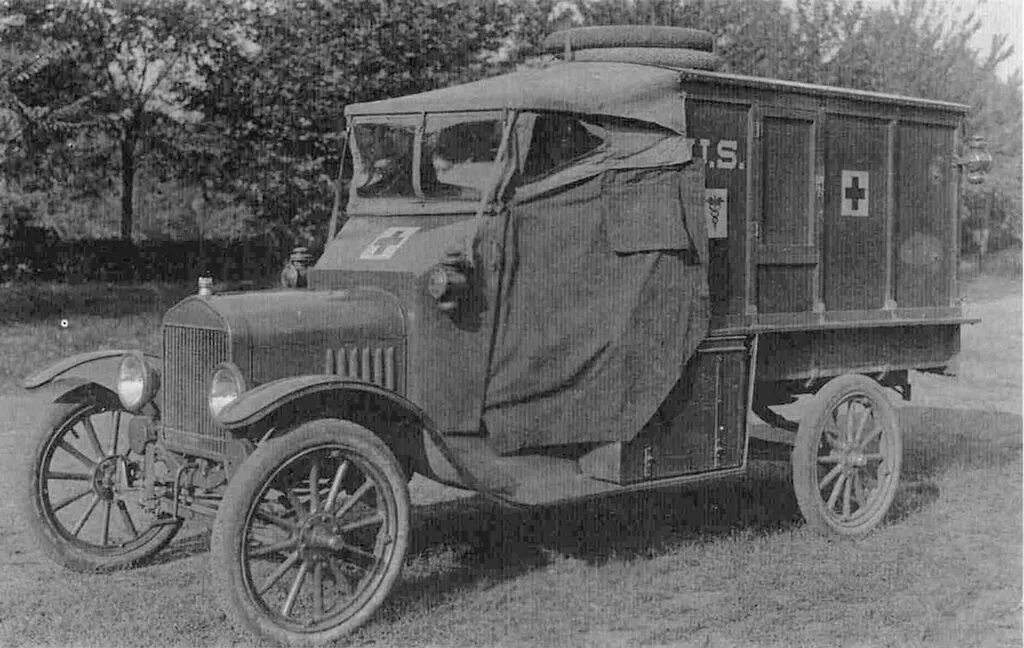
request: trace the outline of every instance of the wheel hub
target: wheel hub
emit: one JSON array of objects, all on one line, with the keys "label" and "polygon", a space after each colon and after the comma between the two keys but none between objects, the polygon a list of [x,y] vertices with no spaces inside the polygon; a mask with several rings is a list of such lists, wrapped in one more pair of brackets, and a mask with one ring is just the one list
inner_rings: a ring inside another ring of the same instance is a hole
[{"label": "wheel hub", "polygon": [[843,452],[842,459],[842,464],[844,472],[853,472],[867,465],[867,460],[865,454],[859,450],[849,450]]},{"label": "wheel hub", "polygon": [[113,499],[118,485],[118,473],[121,462],[119,457],[113,456],[105,458],[97,464],[93,472],[92,481],[92,487],[95,493],[104,499],[109,500]]},{"label": "wheel hub", "polygon": [[304,524],[299,533],[299,545],[300,551],[311,556],[319,556],[326,552],[338,551],[345,546],[340,522],[332,516],[327,514],[317,514],[310,517]]}]

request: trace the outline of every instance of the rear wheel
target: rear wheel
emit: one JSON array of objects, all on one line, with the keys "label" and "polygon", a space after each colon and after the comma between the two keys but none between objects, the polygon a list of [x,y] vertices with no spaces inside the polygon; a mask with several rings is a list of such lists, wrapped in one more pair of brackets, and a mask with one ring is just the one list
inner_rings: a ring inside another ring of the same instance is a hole
[{"label": "rear wheel", "polygon": [[179,527],[179,522],[155,518],[139,506],[144,457],[131,451],[127,433],[128,421],[132,415],[115,406],[92,402],[50,405],[36,430],[23,465],[28,469],[22,484],[26,492],[22,499],[23,516],[43,551],[59,564],[77,571],[107,571],[134,565],[153,555],[171,541]]},{"label": "rear wheel", "polygon": [[229,620],[240,629],[286,644],[322,644],[338,639],[364,623],[385,600],[401,570],[409,541],[410,505],[405,477],[395,457],[383,442],[361,426],[341,420],[321,420],[305,424],[282,437],[265,442],[246,460],[227,487],[211,537],[211,556],[218,597]]},{"label": "rear wheel", "polygon": [[895,412],[882,387],[865,376],[851,374],[839,377],[828,383],[817,393],[800,423],[792,456],[794,488],[801,511],[809,526],[822,533],[856,536],[867,534],[882,521],[889,509],[897,490],[902,458],[902,438]]}]

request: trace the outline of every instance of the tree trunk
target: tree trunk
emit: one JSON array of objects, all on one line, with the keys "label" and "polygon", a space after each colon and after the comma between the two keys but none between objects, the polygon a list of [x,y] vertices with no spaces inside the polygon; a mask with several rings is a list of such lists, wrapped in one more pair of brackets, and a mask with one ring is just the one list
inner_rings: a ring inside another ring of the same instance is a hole
[{"label": "tree trunk", "polygon": [[121,240],[131,241],[133,226],[133,209],[135,146],[136,135],[134,127],[129,126],[122,132],[121,149],[121,169],[122,183],[121,206]]}]

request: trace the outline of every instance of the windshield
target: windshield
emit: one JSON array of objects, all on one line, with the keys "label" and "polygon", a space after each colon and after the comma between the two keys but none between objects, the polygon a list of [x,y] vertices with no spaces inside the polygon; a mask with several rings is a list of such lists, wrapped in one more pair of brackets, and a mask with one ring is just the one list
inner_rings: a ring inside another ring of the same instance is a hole
[{"label": "windshield", "polygon": [[495,181],[497,155],[503,132],[503,121],[500,113],[472,113],[468,114],[443,114],[358,120],[354,125],[353,159],[354,163],[353,192],[357,198],[408,198],[425,201],[479,201],[491,183]]},{"label": "windshield", "polygon": [[356,157],[353,182],[358,197],[386,197],[415,196],[412,175],[412,165],[415,136],[415,126],[392,123],[359,123],[354,130],[355,145],[353,152]]},{"label": "windshield", "polygon": [[479,200],[493,178],[496,159],[501,140],[503,130],[501,121],[493,119],[467,121],[449,116],[428,116],[425,125],[421,169],[423,195],[428,198],[451,198],[465,200]]}]

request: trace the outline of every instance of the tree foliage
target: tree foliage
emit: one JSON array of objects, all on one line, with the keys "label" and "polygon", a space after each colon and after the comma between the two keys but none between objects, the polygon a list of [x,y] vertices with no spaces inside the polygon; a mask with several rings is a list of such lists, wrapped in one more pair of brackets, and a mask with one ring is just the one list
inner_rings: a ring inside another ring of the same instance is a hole
[{"label": "tree foliage", "polygon": [[33,78],[37,83],[20,85],[20,102],[31,110],[48,114],[49,106],[65,104],[74,108],[78,138],[51,143],[53,149],[80,148],[78,156],[64,155],[66,164],[74,168],[74,176],[95,187],[95,170],[120,177],[121,237],[132,237],[135,180],[145,145],[172,139],[181,134],[177,126],[199,124],[204,114],[192,107],[198,94],[206,89],[208,77],[219,72],[212,64],[214,53],[226,48],[244,48],[247,42],[239,36],[222,4],[208,3],[201,5],[185,0],[68,0],[43,4],[30,0],[14,0],[7,3],[8,15],[21,17],[19,30],[8,41],[26,50],[38,46],[40,39],[74,51],[60,66],[48,66]]},{"label": "tree foliage", "polygon": [[348,103],[410,93],[499,72],[530,61],[530,54],[549,31],[574,24],[636,23],[693,26],[713,31],[725,71],[956,101],[972,106],[967,132],[987,134],[997,160],[993,178],[999,208],[1019,223],[1021,174],[1021,75],[999,78],[997,68],[1011,53],[1001,36],[983,53],[972,48],[981,23],[976,13],[957,14],[938,0],[892,0],[890,5],[872,9],[855,0],[132,0],[0,0],[0,114],[10,151],[22,151],[19,165],[5,163],[5,176],[36,197],[30,209],[60,212],[55,203],[88,200],[119,204],[122,237],[140,234],[132,219],[134,206],[172,203],[149,194],[179,187],[182,204],[174,218],[237,215],[309,241],[323,235],[337,173],[343,108]]},{"label": "tree foliage", "polygon": [[492,6],[474,3],[434,3],[415,0],[351,0],[344,2],[297,0],[287,5],[265,4],[239,16],[261,46],[260,55],[247,60],[227,52],[219,65],[232,73],[219,75],[202,96],[207,115],[218,123],[230,147],[219,163],[219,182],[230,186],[265,220],[283,224],[307,239],[321,235],[332,203],[331,198],[339,162],[343,107],[349,103],[415,92],[483,75],[489,70],[484,53],[496,47],[505,30]]}]

